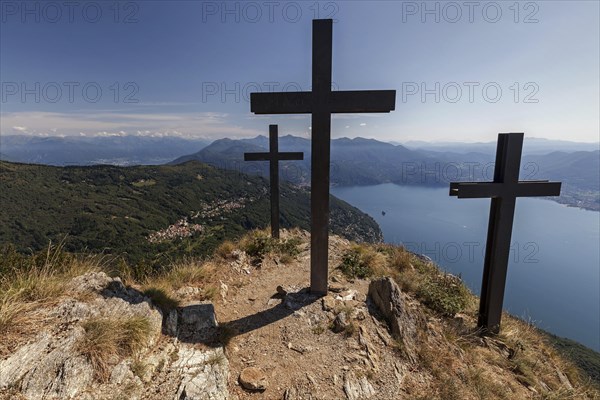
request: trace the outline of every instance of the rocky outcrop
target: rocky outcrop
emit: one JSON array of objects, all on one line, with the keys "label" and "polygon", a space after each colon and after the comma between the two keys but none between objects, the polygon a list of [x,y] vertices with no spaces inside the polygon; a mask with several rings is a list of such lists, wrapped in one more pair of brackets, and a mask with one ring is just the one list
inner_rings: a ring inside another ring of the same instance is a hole
[{"label": "rocky outcrop", "polygon": [[[88,274],[69,281],[69,290],[50,305],[32,310],[45,322],[19,337],[13,333],[8,340],[15,342],[0,355],[0,400],[49,399],[114,400],[233,400],[252,399],[315,400],[319,399],[378,400],[425,398],[491,398],[500,393],[511,398],[549,397],[598,398],[592,390],[588,393],[567,363],[553,353],[531,327],[507,316],[514,337],[481,337],[476,334],[476,315],[470,311],[451,318],[436,312],[417,300],[417,292],[402,292],[392,279],[348,279],[338,270],[332,270],[327,295],[313,295],[306,286],[310,271],[310,258],[307,233],[294,233],[303,240],[300,254],[287,265],[277,257],[265,256],[260,268],[253,265],[243,251],[219,260],[218,270],[224,274],[214,276],[200,287],[188,282],[168,293],[179,300],[163,313],[143,293],[101,273]],[[136,342],[143,344],[131,352],[115,352],[105,359],[101,377],[96,372],[98,365],[80,344],[89,333],[89,322],[105,318],[125,318],[148,321],[151,334]],[[330,266],[338,265],[350,243],[340,237],[330,237]],[[214,290],[214,302],[196,300],[209,283]]]},{"label": "rocky outcrop", "polygon": [[77,329],[68,336],[58,338],[47,332],[40,334],[33,343],[23,346],[8,359],[0,362],[0,389],[6,389],[17,385],[21,393],[27,398],[33,399],[54,398],[67,399],[74,398],[84,390],[93,380],[93,369],[88,360],[72,351],[75,343],[82,334],[81,330]]},{"label": "rocky outcrop", "polygon": [[[192,341],[180,341],[177,335],[181,330],[188,334],[192,329],[197,333],[217,326],[213,306],[205,303],[188,305],[174,314],[169,314],[165,320],[167,329],[177,337],[161,336],[163,317],[161,311],[139,291],[125,286],[119,278],[112,278],[103,273],[91,273],[73,279],[69,285],[69,296],[63,299],[52,309],[38,311],[47,313],[49,324],[40,329],[40,333],[32,340],[18,349],[7,358],[0,361],[0,398],[9,391],[18,393],[27,399],[95,399],[114,398],[117,393],[121,398],[136,399],[150,398],[148,394],[167,390],[161,398],[184,400],[227,399],[228,362],[220,346],[205,350],[197,349]],[[129,317],[146,320],[149,331],[144,343],[139,343],[137,354],[120,359],[112,355],[107,361],[108,369],[101,380],[97,374],[97,367],[81,347],[86,334],[85,323],[91,320],[125,319]],[[160,391],[155,386],[161,382],[169,382]]]},{"label": "rocky outcrop", "polygon": [[373,387],[369,382],[366,377],[357,378],[354,373],[347,373],[344,379],[344,383],[343,388],[348,400],[356,400],[369,399],[375,395],[375,391]]},{"label": "rocky outcrop", "polygon": [[206,351],[199,350],[190,346],[183,346],[179,348],[177,361],[173,363],[172,368],[180,374],[182,378],[175,397],[176,400],[224,400],[228,399],[227,381],[229,376],[228,363],[222,348],[218,348]]},{"label": "rocky outcrop", "polygon": [[418,312],[411,308],[408,297],[403,293],[395,282],[389,276],[371,281],[368,293],[370,299],[387,321],[390,327],[393,337],[402,343],[402,350],[411,362],[417,362],[418,338],[418,334],[420,330],[418,326],[420,322]]}]

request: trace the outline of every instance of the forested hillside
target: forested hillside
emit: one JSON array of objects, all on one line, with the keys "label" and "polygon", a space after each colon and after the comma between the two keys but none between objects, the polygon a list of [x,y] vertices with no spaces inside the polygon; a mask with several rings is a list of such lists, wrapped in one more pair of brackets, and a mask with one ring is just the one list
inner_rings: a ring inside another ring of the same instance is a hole
[{"label": "forested hillside", "polygon": [[[0,167],[0,244],[14,244],[21,252],[41,250],[51,241],[55,242],[65,239],[65,249],[72,252],[89,251],[123,255],[129,262],[156,265],[162,260],[187,255],[203,255],[211,253],[222,240],[235,238],[251,229],[269,226],[269,199],[268,182],[262,178],[221,170],[196,162],[173,166],[148,166],[126,167],[103,166],[83,167],[54,167],[1,162]],[[333,232],[354,240],[375,242],[382,239],[381,231],[373,219],[345,202],[331,197],[331,228]],[[297,226],[306,229],[310,228],[309,193],[305,190],[283,183],[281,190],[281,227]]]}]

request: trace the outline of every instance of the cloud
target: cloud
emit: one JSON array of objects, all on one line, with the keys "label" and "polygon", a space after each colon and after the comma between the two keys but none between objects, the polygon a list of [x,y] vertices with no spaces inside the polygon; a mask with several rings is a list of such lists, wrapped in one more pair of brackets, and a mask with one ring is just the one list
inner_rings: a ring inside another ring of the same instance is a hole
[{"label": "cloud", "polygon": [[365,123],[361,123],[358,125],[362,126],[366,126],[368,124]]},{"label": "cloud", "polygon": [[0,134],[14,133],[44,136],[49,134],[53,135],[60,131],[61,135],[72,136],[104,136],[108,135],[115,136],[133,135],[148,136],[167,136],[215,138],[220,137],[253,137],[262,133],[257,130],[241,126],[233,122],[233,117],[225,113],[208,112],[186,113],[119,113],[112,110],[97,110],[93,111],[77,111],[68,113],[52,112],[9,112],[0,114]]},{"label": "cloud", "polygon": [[332,119],[339,120],[361,119],[370,118],[381,118],[385,116],[387,114],[383,113],[338,113],[340,114],[336,113],[332,115]]}]

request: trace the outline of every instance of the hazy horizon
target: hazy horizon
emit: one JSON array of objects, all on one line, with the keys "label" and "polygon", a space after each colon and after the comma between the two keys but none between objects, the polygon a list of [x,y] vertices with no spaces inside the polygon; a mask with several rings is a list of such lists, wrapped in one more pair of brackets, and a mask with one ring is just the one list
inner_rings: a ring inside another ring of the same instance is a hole
[{"label": "hazy horizon", "polygon": [[[216,137],[194,136],[189,136],[161,134],[128,134],[112,133],[102,134],[80,135],[39,134],[21,133],[0,133],[0,137],[16,136],[34,138],[59,138],[63,139],[72,138],[111,138],[124,137],[153,138],[157,139],[170,138],[194,141],[214,141],[222,139],[230,139],[234,140],[249,139],[260,137],[267,138],[268,134],[260,133],[254,136],[222,136]],[[397,143],[404,144],[409,143],[440,144],[494,144],[497,142],[492,139],[486,141],[478,140],[463,140],[408,140],[396,139],[392,137],[389,139],[382,139],[377,137],[365,135],[366,136],[339,136],[331,138],[333,139],[353,139],[357,138],[372,139],[388,143]],[[585,141],[547,138],[543,137],[529,137],[525,136],[524,141],[535,140],[539,140],[555,142],[590,144],[600,145],[600,141]],[[306,135],[283,134],[279,137],[291,136],[310,140],[310,136]]]}]

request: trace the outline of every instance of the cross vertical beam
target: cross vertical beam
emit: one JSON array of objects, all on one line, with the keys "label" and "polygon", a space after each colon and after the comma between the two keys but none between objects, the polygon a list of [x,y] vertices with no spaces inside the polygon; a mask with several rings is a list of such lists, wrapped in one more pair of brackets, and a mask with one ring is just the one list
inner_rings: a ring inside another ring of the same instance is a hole
[{"label": "cross vertical beam", "polygon": [[560,194],[561,183],[544,181],[518,181],[522,151],[523,133],[499,134],[496,156],[493,182],[454,182],[450,184],[450,195],[460,198],[491,198],[491,203],[485,255],[478,321],[478,327],[485,333],[499,334],[510,249],[516,201],[516,197],[543,196],[556,196]]},{"label": "cross vertical beam", "polygon": [[[516,200],[514,196],[493,197],[491,201],[484,265],[478,320],[478,326],[493,333],[498,333],[499,331],[507,273]],[[505,184],[518,182],[523,139],[523,135],[499,135],[494,170],[494,182],[501,182]]]},{"label": "cross vertical beam", "polygon": [[270,161],[269,169],[270,185],[270,204],[271,226],[271,233],[272,237],[277,239],[280,237],[279,232],[279,218],[280,214],[279,207],[280,188],[279,187],[279,160],[303,160],[303,152],[284,152],[280,153],[278,150],[278,125],[269,125],[269,153],[262,152],[254,153],[244,153],[244,161]]},{"label": "cross vertical beam", "polygon": [[312,55],[312,92],[251,93],[251,111],[257,114],[295,114],[308,113],[312,114],[311,171],[311,292],[326,295],[328,284],[329,191],[331,120],[331,113],[358,113],[389,112],[395,109],[395,90],[354,91],[331,91],[332,63],[332,34],[333,20],[313,20]]},{"label": "cross vertical beam", "polygon": [[270,189],[271,233],[273,238],[279,239],[279,215],[280,217],[279,204],[279,158],[276,156],[278,153],[278,125],[269,125],[269,151],[272,156],[275,155],[270,161]]},{"label": "cross vertical beam", "polygon": [[331,113],[326,103],[331,91],[332,59],[332,24],[325,20],[314,20],[313,25],[312,52],[312,77],[313,105],[311,127],[312,140],[311,145],[311,292],[326,294],[328,287],[328,244],[329,222],[330,158],[331,120]]}]

